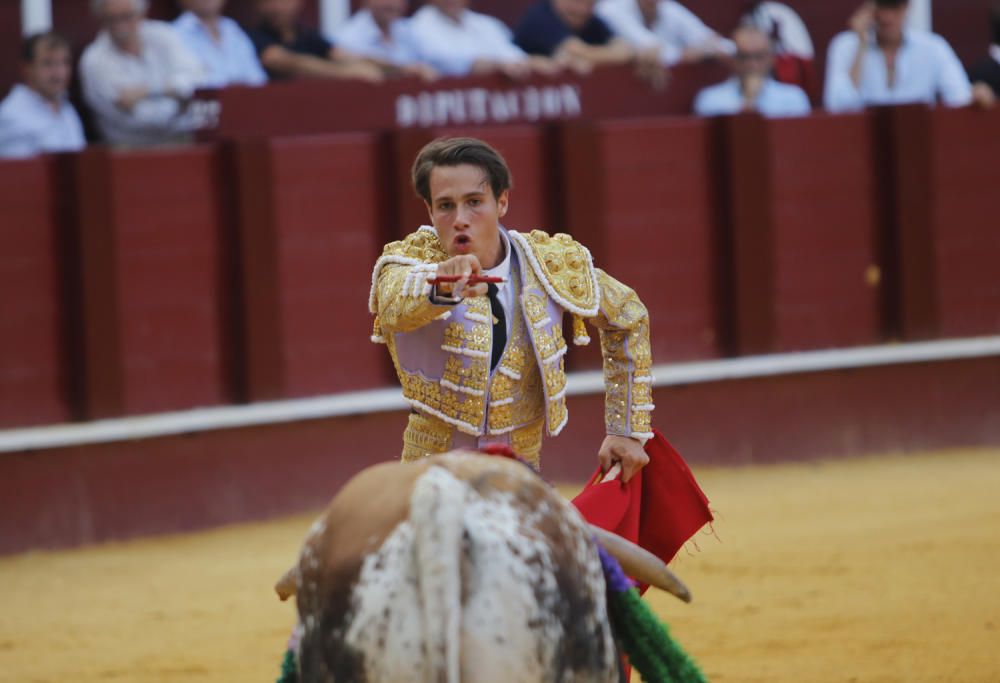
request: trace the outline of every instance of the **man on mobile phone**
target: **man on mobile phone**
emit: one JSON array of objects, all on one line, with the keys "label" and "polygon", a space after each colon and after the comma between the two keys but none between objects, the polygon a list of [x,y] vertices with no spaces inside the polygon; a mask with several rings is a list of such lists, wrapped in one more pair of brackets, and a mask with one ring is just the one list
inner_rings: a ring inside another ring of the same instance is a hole
[{"label": "man on mobile phone", "polygon": [[830,112],[858,111],[869,105],[884,105],[914,103],[934,104],[939,101],[947,106],[958,107],[973,104],[988,106],[991,102],[982,88],[973,89],[959,59],[945,39],[936,34],[907,28],[905,24],[909,7],[909,0],[873,0],[862,5],[849,20],[849,30],[835,37],[829,47],[824,102]]}]

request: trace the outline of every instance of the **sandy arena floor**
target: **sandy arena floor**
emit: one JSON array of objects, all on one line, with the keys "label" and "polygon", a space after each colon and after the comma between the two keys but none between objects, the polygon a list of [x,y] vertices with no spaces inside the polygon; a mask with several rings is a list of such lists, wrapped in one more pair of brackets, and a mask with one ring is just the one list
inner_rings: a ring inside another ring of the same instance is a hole
[{"label": "sandy arena floor", "polygon": [[[690,607],[657,594],[650,599],[678,639],[697,658],[712,682],[1000,682],[1000,451],[963,451],[928,455],[744,469],[700,470],[696,472],[718,511],[717,537],[699,536],[700,552],[682,555],[672,566],[691,586],[696,600]],[[0,559],[0,681],[58,681],[273,682],[293,616],[291,606],[277,601],[270,585],[293,560],[310,518],[301,517],[272,523],[56,553],[38,553]]]}]

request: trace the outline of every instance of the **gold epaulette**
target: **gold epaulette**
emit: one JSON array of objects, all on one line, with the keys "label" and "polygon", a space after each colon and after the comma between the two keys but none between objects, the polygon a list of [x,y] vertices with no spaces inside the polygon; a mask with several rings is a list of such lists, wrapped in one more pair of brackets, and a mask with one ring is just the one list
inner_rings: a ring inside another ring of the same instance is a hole
[{"label": "gold epaulette", "polygon": [[566,310],[575,315],[589,318],[597,315],[600,298],[596,271],[589,251],[569,235],[560,233],[551,236],[541,230],[535,230],[526,235],[511,230],[509,234],[522,248],[534,272],[551,298]]},{"label": "gold epaulette", "polygon": [[381,260],[387,256],[402,257],[425,263],[438,263],[448,259],[448,255],[442,247],[435,231],[430,226],[422,226],[420,229],[406,236],[403,240],[391,242],[384,247]]}]

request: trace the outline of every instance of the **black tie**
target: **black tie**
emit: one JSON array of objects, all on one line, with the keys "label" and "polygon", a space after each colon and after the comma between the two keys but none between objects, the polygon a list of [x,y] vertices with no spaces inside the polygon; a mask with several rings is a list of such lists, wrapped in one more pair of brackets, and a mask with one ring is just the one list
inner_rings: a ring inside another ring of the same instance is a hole
[{"label": "black tie", "polygon": [[491,371],[496,368],[503,353],[507,340],[507,335],[505,313],[498,297],[498,286],[494,283],[488,283],[488,293],[493,319]]}]

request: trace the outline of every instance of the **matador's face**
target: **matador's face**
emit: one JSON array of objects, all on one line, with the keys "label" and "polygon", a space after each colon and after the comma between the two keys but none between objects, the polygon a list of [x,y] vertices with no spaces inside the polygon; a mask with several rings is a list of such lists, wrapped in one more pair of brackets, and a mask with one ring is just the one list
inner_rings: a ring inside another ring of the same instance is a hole
[{"label": "matador's face", "polygon": [[495,197],[483,169],[469,164],[455,166],[435,166],[431,172],[429,180],[431,203],[428,207],[431,220],[441,243],[450,256],[469,254],[475,255],[483,268],[490,268],[498,264],[503,255],[499,231],[500,219],[506,214],[508,206],[508,192],[504,190],[499,197]]}]

